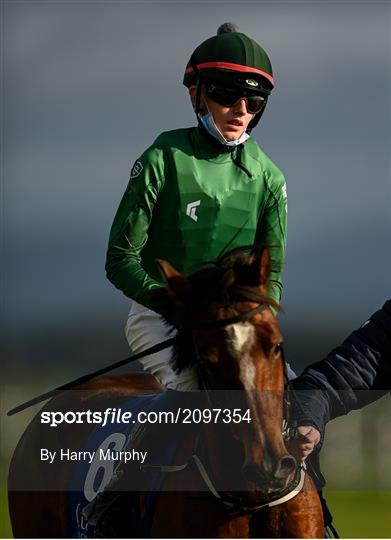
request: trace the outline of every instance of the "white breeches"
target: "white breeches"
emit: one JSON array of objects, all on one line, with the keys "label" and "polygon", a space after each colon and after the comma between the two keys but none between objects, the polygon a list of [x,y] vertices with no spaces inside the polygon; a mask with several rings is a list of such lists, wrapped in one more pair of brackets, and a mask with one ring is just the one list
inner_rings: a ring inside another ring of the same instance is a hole
[{"label": "white breeches", "polygon": [[[134,301],[133,301],[125,328],[126,337],[130,347],[134,353],[143,351],[150,347],[159,343],[175,335],[175,331],[170,331],[163,321],[159,314]],[[165,387],[182,391],[190,391],[199,389],[198,377],[195,369],[187,369],[182,371],[179,375],[174,372],[170,366],[170,361],[172,353],[172,348],[168,348],[159,352],[145,357],[140,360],[145,370],[155,376]]]}]

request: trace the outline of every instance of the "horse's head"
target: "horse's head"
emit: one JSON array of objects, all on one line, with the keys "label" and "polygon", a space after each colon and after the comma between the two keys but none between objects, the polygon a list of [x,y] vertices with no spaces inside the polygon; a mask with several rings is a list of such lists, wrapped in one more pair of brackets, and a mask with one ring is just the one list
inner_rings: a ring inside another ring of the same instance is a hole
[{"label": "horse's head", "polygon": [[[266,249],[257,254],[245,254],[243,250],[234,250],[219,259],[213,264],[185,278],[166,262],[159,261],[168,287],[156,290],[152,296],[154,305],[168,323],[178,329],[174,350],[173,367],[178,373],[186,367],[197,366],[202,384],[207,390],[213,407],[240,409],[242,414],[248,409],[251,422],[233,422],[229,424],[232,446],[236,448],[236,464],[248,499],[256,500],[282,490],[289,484],[296,472],[296,461],[287,452],[283,442],[282,431],[285,374],[282,345],[282,338],[278,323],[270,308],[279,308],[267,295],[267,286],[270,273],[270,258]],[[221,453],[221,438],[216,438],[213,459],[217,462]],[[219,428],[209,425],[217,434]],[[211,439],[207,444],[213,448],[214,443]]]}]

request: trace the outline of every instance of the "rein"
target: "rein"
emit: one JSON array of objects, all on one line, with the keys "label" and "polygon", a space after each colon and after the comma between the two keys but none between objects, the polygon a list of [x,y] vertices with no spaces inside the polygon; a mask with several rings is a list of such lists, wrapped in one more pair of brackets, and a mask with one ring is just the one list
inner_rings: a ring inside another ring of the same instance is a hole
[{"label": "rein", "polygon": [[244,504],[222,497],[218,491],[215,488],[203,464],[197,455],[193,455],[192,459],[205,483],[212,494],[225,505],[231,508],[235,508],[241,511],[248,512],[257,512],[262,509],[279,505],[284,503],[294,498],[302,489],[304,485],[306,471],[306,467],[304,462],[300,464],[294,479],[283,491],[278,493],[273,497],[261,504]]},{"label": "rein", "polygon": [[7,416],[13,415],[50,398],[59,393],[73,388],[91,380],[96,377],[102,375],[122,366],[140,359],[146,356],[160,351],[170,347],[174,344],[175,338],[170,338],[143,351],[132,355],[122,360],[116,362],[98,370],[82,376],[42,394],[41,394],[30,400],[21,404],[7,412]]},{"label": "rein", "polygon": [[306,466],[303,461],[298,468],[296,475],[292,482],[283,490],[261,504],[256,503],[252,504],[245,504],[234,501],[226,497],[222,497],[214,485],[201,459],[194,453],[188,462],[181,465],[170,465],[166,466],[160,465],[141,465],[141,470],[156,470],[163,473],[169,473],[180,472],[190,468],[192,464],[195,466],[210,492],[214,497],[227,507],[239,510],[245,512],[257,512],[265,508],[280,505],[292,499],[300,493],[304,485],[306,472]]}]

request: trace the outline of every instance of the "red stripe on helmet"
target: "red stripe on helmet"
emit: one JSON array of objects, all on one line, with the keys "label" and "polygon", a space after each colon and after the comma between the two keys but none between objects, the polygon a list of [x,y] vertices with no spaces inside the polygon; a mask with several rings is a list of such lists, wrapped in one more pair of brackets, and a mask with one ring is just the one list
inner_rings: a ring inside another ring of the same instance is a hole
[{"label": "red stripe on helmet", "polygon": [[[234,71],[245,72],[249,72],[259,74],[261,75],[271,82],[274,87],[274,80],[272,76],[266,72],[262,70],[255,68],[233,63],[225,62],[207,62],[205,63],[201,63],[196,66],[199,69],[208,69],[212,68],[223,69],[229,69]],[[194,71],[191,66],[186,69],[185,74],[190,73]]]}]

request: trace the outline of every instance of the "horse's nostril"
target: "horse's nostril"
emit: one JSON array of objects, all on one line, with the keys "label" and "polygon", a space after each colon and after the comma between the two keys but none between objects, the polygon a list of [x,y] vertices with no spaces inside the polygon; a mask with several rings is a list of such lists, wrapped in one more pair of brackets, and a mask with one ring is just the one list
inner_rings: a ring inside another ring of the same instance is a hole
[{"label": "horse's nostril", "polygon": [[275,472],[275,478],[282,479],[284,479],[288,477],[291,473],[295,471],[296,465],[296,460],[291,456],[285,456],[280,459]]}]

